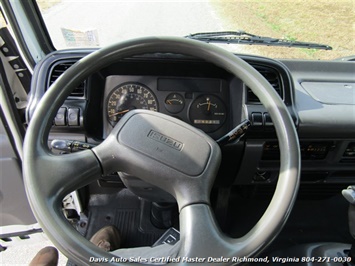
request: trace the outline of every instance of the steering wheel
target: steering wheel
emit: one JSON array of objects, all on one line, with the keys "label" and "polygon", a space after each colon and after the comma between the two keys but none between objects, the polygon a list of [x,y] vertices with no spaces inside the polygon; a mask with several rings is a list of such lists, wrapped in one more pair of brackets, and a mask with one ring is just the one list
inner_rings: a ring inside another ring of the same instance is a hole
[{"label": "steering wheel", "polygon": [[[255,255],[275,238],[285,222],[293,206],[299,185],[300,161],[299,144],[294,124],[283,102],[271,86],[255,69],[238,57],[220,48],[206,43],[174,37],[152,37],[132,40],[113,45],[94,52],[80,60],[62,75],[45,94],[39,103],[31,120],[25,137],[23,167],[26,192],[33,211],[44,231],[62,253],[80,265],[89,263],[90,257],[111,259],[113,255],[103,251],[82,237],[65,219],[61,209],[61,201],[67,194],[92,182],[102,175],[117,171],[129,173],[157,186],[168,192],[176,198],[180,213],[180,231],[181,235],[178,256],[194,258],[219,257],[247,257]],[[55,155],[50,152],[47,144],[49,131],[57,111],[70,93],[81,81],[102,68],[120,60],[134,55],[155,52],[165,52],[189,55],[203,59],[225,69],[242,80],[259,98],[273,120],[280,146],[280,173],[274,195],[266,211],[254,227],[245,236],[234,239],[223,234],[216,223],[209,202],[210,191],[221,160],[221,151],[215,141],[199,130],[177,119],[155,112],[140,110],[131,111],[122,118],[107,138],[95,148],[71,154]]]}]

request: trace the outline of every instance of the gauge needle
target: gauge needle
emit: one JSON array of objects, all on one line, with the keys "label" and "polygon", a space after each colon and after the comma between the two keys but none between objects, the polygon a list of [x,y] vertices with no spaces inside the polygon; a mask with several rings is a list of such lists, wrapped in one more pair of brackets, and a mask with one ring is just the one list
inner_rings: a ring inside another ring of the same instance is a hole
[{"label": "gauge needle", "polygon": [[166,102],[171,105],[172,104],[170,100],[167,100]]},{"label": "gauge needle", "polygon": [[207,111],[210,111],[211,102],[209,100],[208,102],[208,106]]},{"label": "gauge needle", "polygon": [[114,115],[119,115],[125,113],[126,113],[131,110],[127,109],[113,114],[110,114],[109,117],[116,116]]}]

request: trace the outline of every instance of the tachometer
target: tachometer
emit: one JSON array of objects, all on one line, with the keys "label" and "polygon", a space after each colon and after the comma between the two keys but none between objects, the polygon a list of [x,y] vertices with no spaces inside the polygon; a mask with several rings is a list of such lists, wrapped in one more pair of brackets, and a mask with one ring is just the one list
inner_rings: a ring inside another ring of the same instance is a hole
[{"label": "tachometer", "polygon": [[158,105],[157,100],[155,96],[151,90],[145,86],[137,83],[126,83],[118,86],[111,91],[108,97],[107,104],[107,112],[108,120],[111,124],[113,126],[121,119],[124,114],[131,110],[138,109],[144,109],[154,111],[158,111]]},{"label": "tachometer", "polygon": [[191,104],[189,116],[191,121],[194,126],[202,130],[207,133],[212,132],[220,128],[224,123],[226,119],[227,114],[226,109],[223,103],[218,97],[211,95],[203,95],[194,100],[195,101]]}]

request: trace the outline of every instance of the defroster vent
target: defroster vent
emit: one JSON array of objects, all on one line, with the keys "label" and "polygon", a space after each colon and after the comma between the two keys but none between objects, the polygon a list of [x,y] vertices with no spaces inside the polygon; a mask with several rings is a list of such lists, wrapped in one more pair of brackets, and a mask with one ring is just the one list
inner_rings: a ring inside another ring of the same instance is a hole
[{"label": "defroster vent", "polygon": [[[47,89],[58,79],[60,75],[61,75],[74,64],[77,62],[75,61],[62,61],[60,62],[59,62],[54,65],[53,66],[50,71],[48,80]],[[72,91],[69,97],[72,98],[83,98],[85,95],[85,86],[86,82],[84,81],[82,82],[81,82],[79,86]]]},{"label": "defroster vent", "polygon": [[[278,71],[272,68],[261,66],[253,66],[261,75],[265,77],[265,78],[271,85],[280,96],[283,100],[283,91],[281,79],[280,75]],[[252,91],[249,87],[246,87],[247,91],[247,102],[250,103],[260,103],[260,101],[258,98]]]}]

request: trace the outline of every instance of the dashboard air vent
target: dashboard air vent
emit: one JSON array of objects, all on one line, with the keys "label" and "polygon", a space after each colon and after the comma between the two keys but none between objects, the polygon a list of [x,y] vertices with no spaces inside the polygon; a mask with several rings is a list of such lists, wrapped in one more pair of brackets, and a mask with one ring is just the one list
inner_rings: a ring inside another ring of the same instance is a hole
[{"label": "dashboard air vent", "polygon": [[[265,78],[271,85],[280,96],[283,100],[283,91],[281,79],[280,75],[277,70],[271,68],[260,66],[254,66],[254,67],[259,73],[265,77]],[[250,103],[260,103],[260,101],[258,98],[252,91],[249,87],[246,87],[247,91],[247,102]]]},{"label": "dashboard air vent", "polygon": [[[56,64],[51,68],[49,76],[47,89],[55,82],[57,78],[61,75],[75,63],[77,62],[75,61],[63,61]],[[83,81],[78,87],[73,90],[69,97],[72,98],[83,98],[85,95],[85,81]]]},{"label": "dashboard air vent", "polygon": [[355,142],[350,142],[352,143],[349,143],[345,151],[344,150],[343,158],[341,160],[342,163],[354,163],[355,161]]}]

